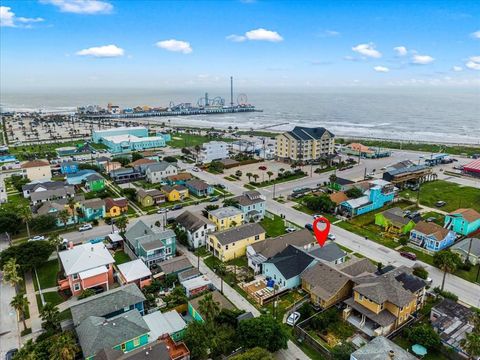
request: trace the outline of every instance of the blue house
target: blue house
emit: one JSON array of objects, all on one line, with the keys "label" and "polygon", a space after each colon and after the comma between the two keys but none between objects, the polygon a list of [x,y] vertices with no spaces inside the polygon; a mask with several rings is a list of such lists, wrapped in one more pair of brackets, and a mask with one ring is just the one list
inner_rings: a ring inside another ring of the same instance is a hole
[{"label": "blue house", "polygon": [[199,197],[206,196],[213,194],[214,190],[212,186],[206,183],[205,181],[197,179],[193,179],[185,182],[185,186],[189,191],[189,193],[193,193],[194,195]]},{"label": "blue house", "polygon": [[255,221],[259,221],[263,219],[265,215],[266,205],[266,199],[257,191],[245,191],[242,195],[232,198],[232,201],[236,201],[235,202],[234,206],[241,210],[244,215],[245,221],[248,222],[252,219]]},{"label": "blue house", "polygon": [[295,288],[301,285],[301,274],[308,268],[314,265],[317,261],[315,258],[295,247],[290,245],[282,251],[262,264],[262,274],[266,277],[269,282],[269,286],[273,286],[278,285],[278,291]]},{"label": "blue house", "polygon": [[78,172],[79,171],[78,167],[78,163],[73,161],[69,161],[61,163],[60,167],[62,175],[63,174],[74,174]]},{"label": "blue house", "polygon": [[340,212],[345,215],[351,217],[364,214],[381,208],[385,205],[392,202],[394,199],[396,189],[392,183],[380,179],[360,184],[367,185],[368,188],[364,191],[364,195],[358,198],[345,201],[340,204]]},{"label": "blue house", "polygon": [[417,223],[410,233],[410,242],[416,245],[426,249],[430,251],[439,251],[444,249],[451,245],[455,242],[456,236],[455,232],[448,229],[442,227],[432,222],[429,223],[424,221],[419,221],[421,222]]},{"label": "blue house", "polygon": [[77,209],[78,215],[78,220],[81,222],[86,222],[94,220],[98,220],[104,218],[106,213],[104,200],[99,198],[95,198],[93,199],[85,200],[81,202],[81,206]]},{"label": "blue house", "polygon": [[461,208],[445,216],[445,222],[444,227],[466,236],[480,230],[480,213],[473,209],[469,208]]},{"label": "blue house", "polygon": [[88,176],[93,174],[97,174],[96,171],[89,169],[86,169],[78,171],[75,173],[71,173],[67,174],[66,178],[66,182],[70,185],[79,185],[84,181],[85,181]]}]

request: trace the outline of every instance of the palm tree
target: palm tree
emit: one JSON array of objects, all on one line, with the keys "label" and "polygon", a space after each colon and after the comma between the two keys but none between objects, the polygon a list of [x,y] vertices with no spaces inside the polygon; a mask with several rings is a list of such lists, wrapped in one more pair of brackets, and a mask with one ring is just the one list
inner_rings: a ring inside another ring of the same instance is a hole
[{"label": "palm tree", "polygon": [[5,263],[2,270],[3,272],[3,282],[5,283],[9,283],[12,287],[16,287],[16,286],[22,279],[18,272],[20,265],[16,263],[16,259],[12,257]]},{"label": "palm tree", "polygon": [[25,312],[26,308],[29,304],[29,303],[28,299],[21,293],[14,296],[12,300],[11,299],[10,306],[12,307],[16,310],[18,314],[19,320],[22,320],[25,331],[27,328],[25,318]]},{"label": "palm tree", "polygon": [[256,184],[259,177],[259,175],[257,174],[253,174],[254,181]]},{"label": "palm tree", "polygon": [[242,171],[241,170],[237,170],[235,174],[239,179],[242,175]]},{"label": "palm tree", "polygon": [[74,216],[75,212],[75,209],[76,201],[73,197],[69,197],[68,200],[67,204],[69,208],[71,211],[71,213],[74,218],[74,222],[76,222],[76,217]]},{"label": "palm tree", "polygon": [[59,211],[57,215],[59,220],[63,223],[64,227],[65,228],[66,228],[68,221],[70,217],[70,214],[68,210],[66,209]]},{"label": "palm tree", "polygon": [[60,327],[60,313],[58,309],[54,304],[47,302],[42,308],[40,311],[40,316],[44,323],[42,324],[43,328],[47,331],[51,330],[54,331],[59,329]]},{"label": "palm tree", "polygon": [[337,178],[336,174],[331,174],[329,177],[330,184],[334,184],[337,180]]},{"label": "palm tree", "polygon": [[272,176],[275,174],[271,171],[267,171],[267,175],[270,182],[271,176]]},{"label": "palm tree", "polygon": [[29,222],[30,222],[32,218],[32,214],[31,210],[29,206],[25,204],[23,204],[17,207],[17,213],[21,219],[25,222],[26,225],[28,238],[30,238],[31,234],[30,233]]},{"label": "palm tree", "polygon": [[203,316],[206,322],[212,324],[215,317],[219,314],[220,310],[219,303],[214,300],[211,293],[208,293],[204,298],[200,300],[199,305],[199,311]]},{"label": "palm tree", "polygon": [[452,273],[456,271],[457,267],[460,262],[458,255],[447,250],[443,250],[438,252],[434,256],[433,261],[435,266],[442,270],[444,274],[441,287],[441,291],[443,292],[447,273]]},{"label": "palm tree", "polygon": [[473,359],[476,356],[480,355],[480,334],[478,331],[474,331],[466,334],[465,338],[461,342],[462,345],[464,350],[470,355],[469,359]]},{"label": "palm tree", "polygon": [[50,359],[55,360],[74,360],[79,349],[73,336],[71,332],[64,332],[54,336],[51,340],[51,344],[49,348]]},{"label": "palm tree", "polygon": [[122,216],[116,219],[115,222],[116,226],[119,228],[120,232],[122,235],[125,234],[126,229],[129,222],[128,217],[127,217],[124,215],[122,215]]},{"label": "palm tree", "polygon": [[214,270],[216,274],[220,277],[221,281],[221,292],[223,295],[223,277],[225,276],[226,272],[226,267],[224,263],[223,262],[219,262],[219,263],[215,265]]},{"label": "palm tree", "polygon": [[248,179],[249,183],[251,179],[251,177],[254,175],[250,172],[247,172],[249,173],[246,173],[246,175]]}]

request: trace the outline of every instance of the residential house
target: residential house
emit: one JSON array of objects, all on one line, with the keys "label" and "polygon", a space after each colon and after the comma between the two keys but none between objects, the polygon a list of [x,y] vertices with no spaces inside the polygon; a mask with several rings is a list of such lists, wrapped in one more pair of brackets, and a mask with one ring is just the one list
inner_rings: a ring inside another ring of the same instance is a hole
[{"label": "residential house", "polygon": [[467,334],[471,333],[474,327],[473,322],[474,311],[471,309],[450,299],[443,299],[440,303],[436,305],[431,309],[430,320],[433,328],[439,335],[443,344],[451,349],[467,358],[471,355],[464,351],[462,341],[465,340]]},{"label": "residential house", "polygon": [[90,175],[86,177],[85,182],[85,186],[88,191],[92,191],[96,192],[97,191],[101,191],[105,189],[105,179],[101,176],[99,174],[95,173]]},{"label": "residential house", "polygon": [[347,305],[343,312],[343,318],[369,336],[376,336],[387,335],[409,320],[414,313],[423,306],[425,295],[425,291],[426,283],[421,279],[411,274],[411,269],[400,267],[383,275],[377,276],[371,275],[354,277],[353,296],[343,302]]},{"label": "residential house", "polygon": [[262,264],[262,273],[268,280],[273,281],[273,285],[278,285],[278,291],[281,291],[295,288],[301,285],[301,279],[300,277],[306,269],[318,262],[319,261],[305,252],[289,244],[289,246]]},{"label": "residential house", "polygon": [[112,349],[121,351],[126,353],[144,346],[148,344],[150,329],[138,311],[135,309],[108,319],[102,317],[90,316],[76,327],[76,332],[83,355],[86,360],[92,360],[96,358],[98,353],[105,349]]},{"label": "residential house", "polygon": [[67,174],[66,177],[66,182],[70,185],[80,185],[85,181],[87,177],[93,174],[97,174],[96,171],[89,169],[85,169],[79,171],[75,173]]},{"label": "residential house", "polygon": [[105,203],[103,199],[97,198],[92,199],[84,200],[80,202],[80,206],[77,210],[77,214],[79,222],[87,222],[104,218],[106,214]]},{"label": "residential house", "polygon": [[131,182],[143,179],[144,175],[140,172],[140,170],[133,168],[124,168],[122,167],[117,169],[109,171],[109,176],[114,182],[118,184]]},{"label": "residential house", "polygon": [[241,210],[244,215],[244,221],[248,222],[252,219],[255,221],[259,221],[263,219],[265,215],[266,205],[266,198],[257,191],[245,191],[242,195],[231,198],[231,200],[235,202],[234,206]]},{"label": "residential house", "polygon": [[300,161],[305,161],[316,160],[324,156],[330,155],[334,154],[335,144],[334,135],[323,127],[310,128],[306,127],[295,126],[293,130],[284,133],[276,136],[276,154],[277,158],[283,161],[287,160]]},{"label": "residential house", "polygon": [[73,303],[70,308],[72,316],[73,325],[77,326],[90,316],[101,317],[108,319],[121,314],[128,312],[132,310],[136,310],[143,316],[145,313],[144,303],[146,299],[145,296],[136,284],[127,284],[83,299],[79,299]]},{"label": "residential house", "polygon": [[343,250],[337,244],[333,242],[329,242],[320,247],[317,243],[313,246],[299,247],[299,249],[306,252],[311,256],[317,259],[328,263],[335,264],[341,264],[345,262],[348,254]]},{"label": "residential house", "polygon": [[416,164],[408,160],[389,166],[383,174],[382,178],[400,188],[404,188],[408,185],[414,185],[428,181],[435,180],[438,176],[433,172],[431,167],[424,165]]},{"label": "residential house", "polygon": [[144,157],[144,158],[157,161],[157,162],[160,161],[160,154],[158,152],[154,151],[145,151],[140,154]]},{"label": "residential house", "polygon": [[128,212],[128,201],[125,197],[121,197],[119,198],[106,198],[104,199],[105,205],[106,217],[116,217]]},{"label": "residential house", "polygon": [[150,190],[139,189],[136,194],[137,202],[141,204],[143,207],[147,207],[151,206],[165,202],[165,194],[160,191],[161,190],[155,189],[148,189]]},{"label": "residential house", "polygon": [[171,163],[162,161],[164,162],[160,162],[148,165],[146,167],[145,173],[147,181],[151,183],[160,183],[165,181],[166,176],[177,175],[178,171],[177,167]]},{"label": "residential house", "polygon": [[480,230],[480,213],[473,209],[469,208],[462,208],[456,210],[445,216],[445,223],[444,227],[448,229],[452,230],[457,233],[466,236]]},{"label": "residential house", "polygon": [[409,241],[414,244],[430,251],[439,251],[448,247],[454,243],[456,238],[456,233],[447,229],[435,223],[431,222],[420,221],[411,231]]},{"label": "residential house", "polygon": [[377,336],[368,343],[364,345],[355,351],[350,355],[350,360],[417,360],[417,358],[406,350],[401,347],[392,341],[383,336]]},{"label": "residential house", "polygon": [[197,179],[194,179],[190,180],[185,183],[185,187],[189,190],[189,193],[191,193],[198,197],[202,197],[211,195],[215,192],[214,191],[213,187],[205,182],[205,181]]},{"label": "residential house", "polygon": [[386,231],[390,233],[395,234],[401,235],[406,234],[415,226],[415,222],[409,218],[404,216],[403,210],[399,207],[395,207],[386,210],[382,212],[375,214],[375,224],[382,227]]},{"label": "residential house", "polygon": [[341,203],[348,201],[349,199],[345,192],[341,191],[337,191],[329,195],[330,200],[334,203],[335,203],[335,207],[334,211],[336,214],[339,210],[339,207]]},{"label": "residential house", "polygon": [[22,186],[22,189],[24,198],[28,198],[33,205],[35,205],[47,201],[62,199],[66,199],[75,195],[75,191],[73,186],[65,184],[60,181],[49,181],[45,182],[33,182]]},{"label": "residential house", "polygon": [[111,171],[116,170],[122,167],[121,163],[117,161],[111,160],[110,158],[106,157],[99,157],[96,159],[96,163],[102,171],[106,173],[110,173]]},{"label": "residential house", "polygon": [[305,247],[312,247],[317,242],[310,231],[306,229],[302,229],[273,238],[269,238],[262,241],[259,241],[247,246],[246,254],[247,254],[248,265],[256,274],[262,271],[261,267],[263,263],[279,253],[290,245],[301,248]]},{"label": "residential house", "polygon": [[208,219],[214,223],[217,231],[228,229],[233,227],[238,226],[244,223],[244,216],[243,212],[239,209],[235,207],[231,206],[226,206],[228,207],[224,207],[214,210],[210,211],[208,214]]},{"label": "residential house", "polygon": [[385,205],[393,202],[396,192],[396,188],[391,183],[378,179],[367,182],[368,189],[364,191],[364,195],[358,198],[345,201],[340,204],[340,212],[347,216],[352,217],[370,212],[383,207]]},{"label": "residential house", "polygon": [[161,271],[165,276],[170,275],[177,275],[181,272],[193,268],[193,266],[189,260],[185,255],[180,255],[182,256],[177,256],[164,261],[159,264],[159,267]]},{"label": "residential house", "polygon": [[175,256],[176,250],[176,237],[174,232],[170,229],[162,230],[154,225],[149,226],[140,220],[130,227],[125,234],[126,244],[124,248],[126,253],[132,258],[139,258],[151,269],[159,263]]},{"label": "residential house", "polygon": [[187,239],[190,247],[196,249],[199,247],[205,246],[207,244],[208,234],[215,231],[215,224],[203,217],[204,216],[197,215],[187,210],[185,211],[176,218],[177,226],[187,233]]},{"label": "residential house", "polygon": [[143,316],[143,318],[147,324],[150,330],[149,338],[151,342],[163,338],[164,335],[169,335],[175,342],[182,341],[185,331],[187,325],[185,321],[178,312],[174,310],[172,310],[163,313],[159,311],[153,312]]},{"label": "residential house", "polygon": [[139,172],[145,173],[146,168],[150,165],[158,163],[157,161],[149,159],[143,158],[141,158],[137,160],[130,163],[129,164],[128,166],[132,168],[136,168],[141,171]]},{"label": "residential house", "polygon": [[181,185],[173,185],[175,186],[166,185],[161,188],[161,190],[165,195],[167,198],[169,202],[181,201],[189,197],[189,192],[187,188],[185,186]]},{"label": "residential house", "polygon": [[62,174],[71,174],[75,173],[79,171],[78,162],[72,161],[65,161],[60,164],[60,170]]},{"label": "residential house", "polygon": [[196,321],[204,322],[204,319],[200,311],[199,305],[202,300],[209,294],[211,294],[213,301],[217,303],[220,309],[236,310],[235,306],[225,297],[218,291],[217,290],[210,292],[206,293],[203,295],[190,300],[189,299],[188,306],[188,314]]},{"label": "residential house", "polygon": [[[77,220],[77,216],[76,212],[71,209],[68,204],[66,199],[58,199],[60,200],[47,201],[43,202],[36,210],[33,216],[35,217],[37,216],[48,215],[56,217],[56,227],[62,227],[62,226],[75,224]],[[68,212],[69,216],[65,223],[58,215],[59,213],[65,210]]]},{"label": "residential house", "polygon": [[348,190],[348,188],[356,182],[353,181],[348,179],[337,177],[334,183],[330,183],[330,187],[334,190],[344,192],[344,191]]},{"label": "residential house", "polygon": [[107,290],[112,286],[114,281],[113,274],[113,264],[115,261],[102,242],[94,244],[86,243],[74,247],[71,246],[66,250],[59,252],[59,256],[65,278],[59,281],[59,286],[61,290],[69,289],[74,296],[80,295],[82,291],[88,288],[103,288]]},{"label": "residential house", "polygon": [[466,261],[467,257],[471,264],[480,264],[480,238],[476,237],[471,237],[462,240],[455,244],[451,247],[451,251],[459,255],[462,261]]},{"label": "residential house", "polygon": [[27,161],[21,164],[22,172],[24,177],[28,178],[30,181],[34,181],[39,180],[46,181],[51,180],[52,174],[50,164],[48,161],[42,160],[33,160],[31,161]]},{"label": "residential house", "polygon": [[178,279],[180,283],[203,275],[196,267],[195,267],[190,268],[190,269],[182,271],[178,273]]},{"label": "residential house", "polygon": [[229,157],[229,151],[228,146],[229,146],[226,142],[218,141],[209,141],[211,142],[204,143],[201,147],[200,151],[197,156],[197,162],[204,163],[209,163],[215,160],[225,159]]},{"label": "residential house", "polygon": [[209,278],[205,275],[199,275],[201,276],[194,277],[190,279],[180,281],[180,283],[184,289],[187,297],[192,297],[209,290],[216,289],[212,283]]},{"label": "residential house", "polygon": [[353,277],[371,275],[377,271],[377,267],[373,265],[370,259],[353,257],[353,258],[346,262],[337,265],[336,268],[346,274]]},{"label": "residential house", "polygon": [[265,231],[261,225],[257,223],[247,223],[233,228],[212,233],[209,234],[208,248],[213,254],[216,257],[222,261],[228,261],[245,255],[247,246],[259,241],[265,240]]},{"label": "residential house", "polygon": [[171,175],[166,177],[166,180],[167,184],[171,186],[176,185],[185,185],[186,181],[193,179],[193,175],[189,174],[191,173],[184,172],[183,173],[179,173],[175,175]]},{"label": "residential house", "polygon": [[152,272],[145,264],[141,259],[138,259],[117,265],[116,266],[118,270],[118,280],[122,285],[135,283],[141,290],[146,286],[150,286],[152,279]]}]

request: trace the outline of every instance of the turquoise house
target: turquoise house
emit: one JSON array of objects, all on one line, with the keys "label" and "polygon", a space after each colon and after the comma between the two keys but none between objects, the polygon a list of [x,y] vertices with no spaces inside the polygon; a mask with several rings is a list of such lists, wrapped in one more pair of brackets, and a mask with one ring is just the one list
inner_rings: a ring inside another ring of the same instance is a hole
[{"label": "turquoise house", "polygon": [[473,209],[469,208],[461,208],[445,216],[445,220],[444,227],[453,231],[459,234],[468,235],[480,230],[480,213]]},{"label": "turquoise house", "polygon": [[78,172],[79,171],[78,164],[77,162],[72,161],[69,161],[61,163],[60,168],[62,174],[73,174]]},{"label": "turquoise house", "polygon": [[313,257],[293,246],[290,245],[279,253],[262,264],[262,273],[266,278],[268,283],[268,287],[277,287],[277,291],[281,291],[298,287],[301,285],[301,274],[308,268],[316,264],[317,260]]},{"label": "turquoise house", "polygon": [[67,184],[72,185],[78,185],[82,184],[82,182],[86,181],[87,177],[88,177],[93,174],[97,174],[96,171],[89,169],[85,169],[79,171],[75,173],[71,173],[67,174],[66,179]]},{"label": "turquoise house", "polygon": [[212,296],[212,300],[218,304],[220,310],[225,309],[232,310],[236,309],[234,305],[224,296],[217,290],[210,292],[205,292],[205,294],[190,300],[188,303],[188,314],[196,321],[200,322],[204,322],[203,318],[199,311],[200,303],[202,299],[206,296],[210,294]]},{"label": "turquoise house", "polygon": [[265,215],[266,205],[266,201],[265,197],[261,195],[258,191],[246,191],[241,195],[230,199],[235,202],[234,206],[241,210],[244,215],[245,221],[248,222],[253,219],[255,221],[259,221],[263,219]]},{"label": "turquoise house", "polygon": [[97,198],[82,201],[80,207],[77,209],[79,222],[86,222],[94,220],[98,220],[104,218],[106,213],[104,200]]},{"label": "turquoise house", "polygon": [[364,191],[364,195],[358,198],[345,201],[340,204],[340,212],[344,215],[351,217],[364,214],[381,208],[385,205],[392,202],[394,199],[396,189],[392,183],[380,179],[379,179],[366,183],[370,187]]}]

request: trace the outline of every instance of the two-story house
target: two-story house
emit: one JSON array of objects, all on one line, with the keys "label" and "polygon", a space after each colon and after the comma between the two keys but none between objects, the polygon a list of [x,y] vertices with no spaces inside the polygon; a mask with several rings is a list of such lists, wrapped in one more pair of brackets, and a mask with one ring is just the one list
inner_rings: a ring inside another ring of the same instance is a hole
[{"label": "two-story house", "polygon": [[136,196],[137,202],[142,205],[140,206],[147,207],[159,204],[165,202],[166,197],[164,193],[157,189],[151,189],[145,190],[140,188],[137,192]]},{"label": "two-story house", "polygon": [[104,199],[105,205],[106,217],[116,217],[128,211],[128,201],[125,197],[121,197],[119,198],[106,198]]},{"label": "two-story house", "polygon": [[135,260],[129,261],[115,266],[118,270],[117,274],[119,282],[122,284],[130,284],[135,283],[141,290],[146,286],[150,286],[152,279],[152,272],[145,264],[140,258]]},{"label": "two-story house", "polygon": [[156,264],[175,256],[176,250],[176,236],[173,230],[169,229],[163,230],[153,225],[149,226],[140,220],[136,222],[133,226],[129,228],[125,234],[125,252],[132,258],[140,258],[149,268],[156,267]]},{"label": "two-story house", "polygon": [[186,232],[189,246],[195,249],[199,247],[203,247],[207,244],[208,234],[214,232],[216,228],[213,223],[202,216],[193,213],[189,211],[185,211],[176,218],[177,224],[180,228]]},{"label": "two-story house", "polygon": [[390,183],[384,180],[379,179],[370,181],[367,184],[368,189],[364,191],[364,195],[358,198],[345,201],[340,204],[340,212],[348,217],[352,217],[364,214],[383,207],[383,206],[392,202],[396,194],[396,188]]},{"label": "two-story house", "polygon": [[34,160],[30,161],[27,161],[21,164],[22,172],[24,177],[28,178],[30,181],[34,181],[39,180],[46,181],[51,180],[52,175],[50,163],[45,160]]},{"label": "two-story house", "polygon": [[239,209],[235,207],[231,206],[226,206],[228,207],[224,207],[214,210],[210,211],[208,214],[208,219],[215,224],[217,231],[225,230],[234,227],[238,226],[243,224],[245,220],[243,212]]},{"label": "two-story house", "polygon": [[249,223],[232,228],[208,234],[208,250],[216,257],[222,261],[228,261],[245,255],[247,246],[259,241],[265,240],[265,231],[261,225],[257,223]]},{"label": "two-story house", "polygon": [[183,172],[175,175],[170,175],[165,178],[168,185],[174,186],[175,185],[185,185],[186,181],[193,179],[193,175],[187,172]]},{"label": "two-story house", "polygon": [[59,281],[59,286],[61,290],[69,289],[74,296],[80,295],[82,291],[88,288],[103,288],[107,290],[112,286],[114,281],[113,274],[113,265],[115,261],[102,242],[94,244],[86,243],[75,246],[71,246],[66,250],[59,252],[59,258],[66,279]]},{"label": "two-story house", "polygon": [[80,206],[77,209],[77,216],[79,222],[85,222],[102,219],[106,216],[105,204],[104,200],[99,198],[94,198],[92,199],[84,200],[80,202]]},{"label": "two-story house", "polygon": [[167,176],[177,175],[178,171],[177,167],[171,163],[165,162],[160,162],[151,164],[146,167],[145,174],[147,181],[151,183],[159,183],[164,181]]},{"label": "two-story house", "polygon": [[100,175],[98,173],[94,173],[87,176],[84,181],[85,183],[85,188],[89,191],[93,191],[95,192],[104,190],[105,186],[105,179]]},{"label": "two-story house", "polygon": [[78,162],[74,161],[65,161],[60,164],[60,170],[62,174],[71,174],[75,173],[79,171],[79,166]]},{"label": "two-story house", "polygon": [[473,209],[469,208],[460,208],[450,213],[445,216],[445,222],[444,227],[448,229],[452,230],[457,233],[465,236],[473,233],[480,229],[480,213]]},{"label": "two-story house", "polygon": [[70,173],[66,175],[66,182],[70,185],[80,185],[85,182],[86,178],[91,175],[94,174],[99,174],[95,171],[90,169],[85,169],[79,171],[75,173]]},{"label": "two-story house", "polygon": [[24,198],[30,199],[30,202],[34,205],[47,201],[62,199],[65,199],[74,196],[75,193],[74,186],[65,184],[60,181],[48,181],[44,182],[37,181],[24,185],[22,188]]},{"label": "two-story house", "polygon": [[456,238],[456,234],[452,231],[442,227],[432,222],[419,221],[421,222],[417,223],[410,233],[409,241],[414,244],[430,251],[439,251],[448,247],[454,243]]},{"label": "two-story house", "polygon": [[238,208],[243,212],[244,216],[244,221],[248,222],[252,219],[255,221],[259,221],[263,219],[265,215],[266,205],[266,198],[257,191],[245,191],[242,195],[235,197],[231,199],[236,204],[234,206]]}]

